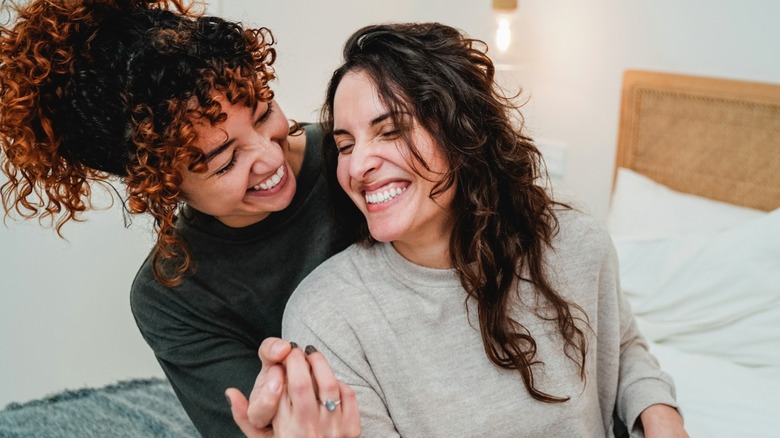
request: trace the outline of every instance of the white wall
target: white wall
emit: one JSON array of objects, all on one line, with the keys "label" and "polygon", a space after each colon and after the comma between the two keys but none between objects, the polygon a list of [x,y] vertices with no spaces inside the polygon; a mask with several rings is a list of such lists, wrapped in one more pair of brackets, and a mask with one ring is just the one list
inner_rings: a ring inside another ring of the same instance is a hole
[{"label": "white wall", "polygon": [[574,0],[520,0],[522,57],[525,68],[517,79],[532,95],[532,101],[526,113],[536,136],[568,145],[566,187],[580,196],[596,217],[605,218],[607,210],[618,124],[621,77],[625,69],[644,69],[698,75],[780,83],[780,61],[775,43],[780,36],[777,19],[780,15],[780,2],[765,0],[746,1],[738,0],[599,0],[583,2]]},{"label": "white wall", "polygon": [[473,0],[399,0],[395,1],[373,0],[291,0],[268,2],[225,0],[212,1],[214,9],[224,16],[254,27],[266,26],[272,30],[277,42],[276,48],[278,57],[275,66],[279,78],[274,87],[277,97],[287,116],[298,120],[313,121],[317,119],[319,108],[324,98],[325,88],[332,72],[339,64],[342,46],[349,35],[363,25],[391,21],[436,20],[459,27],[473,34],[483,34],[489,30],[490,13],[489,0],[477,3]]},{"label": "white wall", "polygon": [[[62,231],[68,240],[60,239],[53,229],[43,229],[36,221],[18,221],[10,219],[0,226],[0,409],[10,402],[37,398],[62,389],[109,384],[130,377],[162,376],[159,366],[137,330],[129,308],[129,288],[134,275],[151,246],[150,223],[137,217],[130,228],[124,229],[122,214],[117,203],[114,207],[84,215],[86,222],[66,224]],[[99,205],[108,206],[106,193],[98,193]],[[0,183],[6,182],[5,177],[0,177]]]},{"label": "white wall", "polygon": [[[621,79],[624,69],[643,69],[780,83],[780,58],[777,54],[776,41],[780,41],[780,26],[776,25],[780,12],[780,2],[769,0],[632,0],[520,0],[514,28],[517,33],[513,58],[520,68],[501,73],[501,83],[510,87],[521,87],[531,99],[524,112],[529,130],[540,142],[565,145],[565,175],[558,190],[579,200],[599,219],[604,219],[607,211],[618,124]],[[330,73],[338,63],[342,44],[350,33],[365,24],[387,21],[416,21],[435,20],[461,28],[471,35],[492,44],[493,20],[490,0],[327,0],[291,0],[272,2],[223,0],[213,3],[222,14],[251,24],[269,26],[277,36],[279,53],[277,95],[288,116],[304,120],[316,117]]]},{"label": "white wall", "polygon": [[[521,86],[531,98],[524,111],[530,131],[542,141],[566,145],[565,174],[559,190],[578,198],[601,220],[606,215],[617,131],[621,74],[627,67],[780,83],[780,62],[775,43],[780,40],[780,2],[769,0],[588,0],[521,0],[516,22],[517,44],[514,56],[521,68],[501,73],[501,82],[509,86]],[[131,279],[150,246],[149,224],[139,219],[130,229],[123,229],[120,210],[115,208],[85,215],[86,223],[65,225],[66,243],[34,223],[9,223],[0,229],[0,407],[61,389],[103,384],[126,378],[162,374],[131,319],[127,296]],[[279,41],[277,96],[289,118],[315,121],[328,76],[339,60],[341,46],[348,35],[362,25],[385,21],[440,21],[463,29],[473,36],[491,42],[492,20],[489,0],[290,0],[280,1],[212,0],[212,11],[255,25],[270,26]]]}]

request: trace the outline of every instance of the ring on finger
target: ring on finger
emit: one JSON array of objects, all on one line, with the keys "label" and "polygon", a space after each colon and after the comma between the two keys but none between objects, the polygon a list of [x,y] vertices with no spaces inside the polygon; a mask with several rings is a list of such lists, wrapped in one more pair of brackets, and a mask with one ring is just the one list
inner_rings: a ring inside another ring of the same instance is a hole
[{"label": "ring on finger", "polygon": [[336,407],[340,405],[341,401],[340,399],[332,400],[327,399],[321,402],[324,407],[330,412],[333,412],[336,408]]}]

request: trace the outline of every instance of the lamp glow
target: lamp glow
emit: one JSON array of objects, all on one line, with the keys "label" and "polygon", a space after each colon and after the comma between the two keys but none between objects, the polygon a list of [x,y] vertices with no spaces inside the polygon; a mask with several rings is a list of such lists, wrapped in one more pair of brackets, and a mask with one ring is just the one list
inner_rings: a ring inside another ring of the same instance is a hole
[{"label": "lamp glow", "polygon": [[499,51],[503,53],[507,52],[510,46],[511,40],[511,32],[510,23],[508,18],[503,17],[499,18],[496,33],[496,46]]},{"label": "lamp glow", "polygon": [[513,32],[512,28],[515,24],[516,12],[518,5],[518,0],[492,0],[492,6],[495,30],[495,40],[494,44],[495,52],[492,56],[497,70],[504,71],[515,70],[519,64],[516,58],[517,48],[513,47],[513,39],[517,37]]}]

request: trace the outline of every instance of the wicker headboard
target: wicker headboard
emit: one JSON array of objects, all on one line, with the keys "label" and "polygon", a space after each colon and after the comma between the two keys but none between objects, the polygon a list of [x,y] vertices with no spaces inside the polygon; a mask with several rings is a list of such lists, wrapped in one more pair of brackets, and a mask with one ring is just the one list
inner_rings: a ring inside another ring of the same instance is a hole
[{"label": "wicker headboard", "polygon": [[626,71],[623,80],[621,113],[616,166],[629,168],[673,189],[734,204],[768,211],[780,207],[780,85],[769,84],[640,71]]}]

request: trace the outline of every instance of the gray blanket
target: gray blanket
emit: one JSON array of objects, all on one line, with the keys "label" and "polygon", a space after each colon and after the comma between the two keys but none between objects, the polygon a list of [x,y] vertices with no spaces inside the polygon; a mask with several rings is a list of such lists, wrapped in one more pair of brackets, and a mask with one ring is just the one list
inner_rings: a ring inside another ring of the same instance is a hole
[{"label": "gray blanket", "polygon": [[0,438],[111,437],[147,437],[164,438],[195,437],[199,435],[181,406],[168,382],[162,379],[128,380],[100,388],[88,388],[61,392],[42,399],[21,404],[12,403],[0,412]]}]

